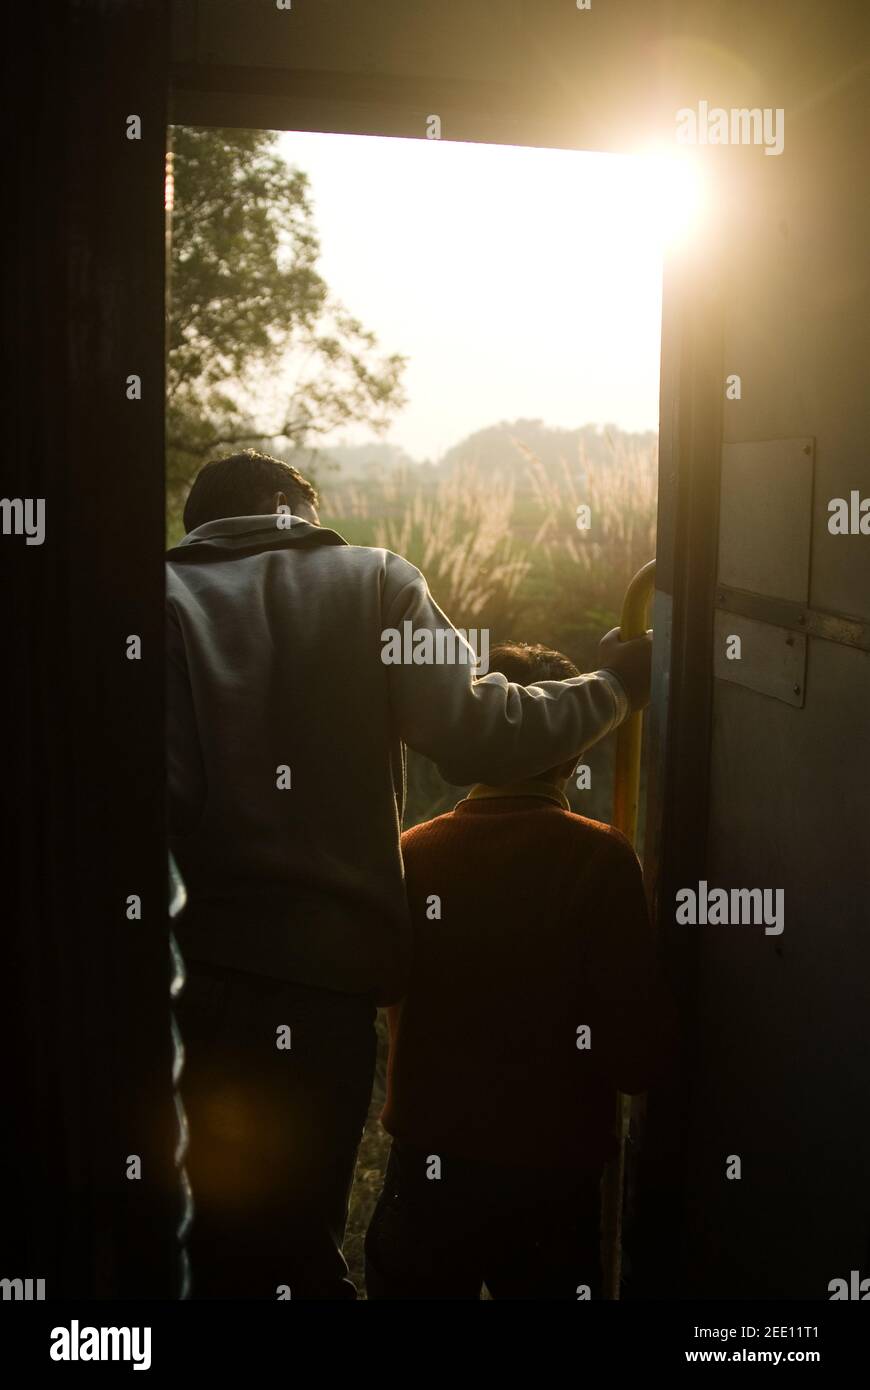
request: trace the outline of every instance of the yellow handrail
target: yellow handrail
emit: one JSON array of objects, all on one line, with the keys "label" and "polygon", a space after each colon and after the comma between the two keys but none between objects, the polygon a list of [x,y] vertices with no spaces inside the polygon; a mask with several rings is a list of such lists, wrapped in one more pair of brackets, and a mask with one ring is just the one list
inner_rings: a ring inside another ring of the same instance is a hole
[{"label": "yellow handrail", "polygon": [[[619,1150],[605,1171],[602,1193],[602,1225],[605,1298],[618,1301],[621,1277],[621,1234],[625,1163],[625,1140],[628,1134],[631,1116],[631,1097],[618,1094],[616,1122]],[[613,823],[634,845],[636,839],[639,801],[643,719],[642,712],[634,712],[624,721],[617,734],[615,757]],[[640,636],[646,631],[648,611],[655,585],[655,559],[640,568],[629,585],[624,598],[620,626],[620,640],[626,640]]]},{"label": "yellow handrail", "polygon": [[[634,844],[637,830],[642,738],[642,711],[630,715],[621,725],[617,734],[615,761],[613,823]],[[643,635],[647,627],[647,615],[655,585],[655,560],[651,560],[637,572],[629,585],[624,598],[620,627],[620,640],[627,640]]]}]

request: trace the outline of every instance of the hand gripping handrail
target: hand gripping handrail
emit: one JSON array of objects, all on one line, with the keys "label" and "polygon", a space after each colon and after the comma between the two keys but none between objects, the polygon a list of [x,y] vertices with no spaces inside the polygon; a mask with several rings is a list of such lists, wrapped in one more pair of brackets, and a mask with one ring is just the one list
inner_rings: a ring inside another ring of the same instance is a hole
[{"label": "hand gripping handrail", "polygon": [[[625,1173],[625,1140],[628,1134],[631,1115],[631,1098],[618,1093],[616,1121],[619,1150],[606,1168],[602,1189],[602,1239],[604,1274],[604,1297],[618,1301],[621,1279],[621,1238],[623,1197]],[[640,788],[643,716],[640,710],[629,715],[618,730],[615,755],[613,816],[612,823],[634,844],[636,839]],[[631,580],[624,597],[619,634],[622,641],[643,635],[646,630],[647,617],[655,585],[655,559],[642,567]]]}]

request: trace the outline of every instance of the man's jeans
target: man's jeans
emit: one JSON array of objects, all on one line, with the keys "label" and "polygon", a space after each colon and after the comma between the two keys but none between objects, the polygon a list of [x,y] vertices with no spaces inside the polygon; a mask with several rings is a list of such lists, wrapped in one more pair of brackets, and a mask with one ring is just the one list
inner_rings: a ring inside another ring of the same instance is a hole
[{"label": "man's jeans", "polygon": [[181,1089],[191,1134],[186,1164],[194,1195],[194,1222],[190,1240],[194,1298],[317,1299],[355,1299],[341,1250],[356,1156],[369,1105],[376,1051],[375,1006],[371,996],[345,995],[193,962],[179,1013],[186,1057]]},{"label": "man's jeans", "polygon": [[[493,1299],[529,1299],[578,1300],[585,1285],[591,1298],[601,1298],[599,1239],[600,1215],[600,1174],[580,1178],[566,1171],[522,1169],[488,1162],[456,1159],[394,1141],[382,1192],[366,1236],[366,1283],[368,1299],[479,1299],[484,1282]],[[432,1160],[440,1157],[440,1176],[429,1176],[439,1171]]]}]

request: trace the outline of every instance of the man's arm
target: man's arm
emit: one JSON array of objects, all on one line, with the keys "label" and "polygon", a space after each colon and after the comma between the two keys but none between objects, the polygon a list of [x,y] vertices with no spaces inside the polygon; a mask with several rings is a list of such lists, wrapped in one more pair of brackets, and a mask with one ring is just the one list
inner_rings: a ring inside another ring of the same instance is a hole
[{"label": "man's arm", "polygon": [[[387,665],[399,734],[408,745],[434,760],[447,781],[461,785],[479,781],[493,783],[535,775],[575,756],[620,724],[631,708],[617,669],[602,670],[564,681],[548,681],[526,687],[511,684],[498,672],[474,680],[473,657],[463,662],[421,664],[403,663]],[[408,622],[414,634],[424,631],[450,633],[456,630],[431,598],[424,577],[416,568],[388,551],[383,606],[384,627],[401,633]],[[456,651],[463,640],[456,634]]]}]

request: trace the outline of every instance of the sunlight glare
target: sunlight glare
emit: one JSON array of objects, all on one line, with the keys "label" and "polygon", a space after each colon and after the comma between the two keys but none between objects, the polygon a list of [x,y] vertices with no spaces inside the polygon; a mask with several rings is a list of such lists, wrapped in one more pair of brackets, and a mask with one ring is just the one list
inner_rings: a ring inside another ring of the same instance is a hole
[{"label": "sunlight glare", "polygon": [[704,173],[697,155],[692,151],[657,146],[637,155],[639,203],[648,211],[651,232],[662,252],[677,250],[697,238],[701,231],[707,205],[707,193]]}]

